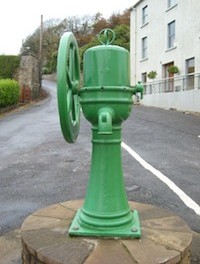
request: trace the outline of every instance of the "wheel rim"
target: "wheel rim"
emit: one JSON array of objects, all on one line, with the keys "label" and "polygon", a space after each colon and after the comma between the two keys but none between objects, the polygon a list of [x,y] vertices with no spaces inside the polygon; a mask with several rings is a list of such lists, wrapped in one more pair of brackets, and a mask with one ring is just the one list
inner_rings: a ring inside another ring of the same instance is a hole
[{"label": "wheel rim", "polygon": [[77,41],[72,32],[68,32],[63,34],[61,38],[58,51],[57,70],[57,89],[58,105],[60,120],[61,128],[63,135],[65,139],[68,143],[73,143],[77,139],[79,131],[80,123],[80,106],[78,92],[80,80],[80,68],[78,48]]}]

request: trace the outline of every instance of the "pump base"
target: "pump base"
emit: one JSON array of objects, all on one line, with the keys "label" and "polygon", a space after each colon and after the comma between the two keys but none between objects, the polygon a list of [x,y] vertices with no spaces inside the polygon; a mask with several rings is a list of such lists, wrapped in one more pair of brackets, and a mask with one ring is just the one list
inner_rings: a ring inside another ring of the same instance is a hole
[{"label": "pump base", "polygon": [[132,212],[131,212],[133,216],[133,221],[132,225],[124,227],[113,229],[107,229],[107,228],[99,230],[99,228],[95,229],[91,229],[81,226],[79,221],[80,217],[80,210],[82,209],[79,209],[76,214],[73,220],[69,229],[69,235],[72,236],[84,236],[103,237],[115,237],[134,238],[140,238],[141,236],[141,231],[139,217],[137,209]]}]

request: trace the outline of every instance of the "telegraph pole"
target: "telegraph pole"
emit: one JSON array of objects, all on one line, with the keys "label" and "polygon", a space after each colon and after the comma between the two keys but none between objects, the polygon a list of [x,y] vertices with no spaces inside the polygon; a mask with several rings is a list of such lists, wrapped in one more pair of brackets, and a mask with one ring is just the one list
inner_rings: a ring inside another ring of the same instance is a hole
[{"label": "telegraph pole", "polygon": [[43,35],[43,15],[41,15],[41,20],[40,29],[40,33],[39,48],[39,59],[43,58],[42,57],[42,49]]},{"label": "telegraph pole", "polygon": [[40,30],[39,46],[39,57],[38,55],[39,59],[38,57],[39,61],[39,80],[40,86],[39,84],[39,89],[41,89],[42,73],[42,51],[43,35],[43,15],[41,15]]}]

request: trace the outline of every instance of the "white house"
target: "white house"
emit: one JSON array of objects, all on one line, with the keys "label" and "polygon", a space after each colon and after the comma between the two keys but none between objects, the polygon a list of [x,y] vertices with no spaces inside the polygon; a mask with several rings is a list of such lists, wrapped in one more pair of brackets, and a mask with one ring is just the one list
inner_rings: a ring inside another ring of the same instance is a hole
[{"label": "white house", "polygon": [[[132,9],[131,14],[131,84],[133,85],[140,79],[145,85],[145,95],[142,104],[167,108],[174,108],[178,110],[200,112],[200,0],[141,0],[136,2]],[[153,80],[148,77],[155,77]]]}]

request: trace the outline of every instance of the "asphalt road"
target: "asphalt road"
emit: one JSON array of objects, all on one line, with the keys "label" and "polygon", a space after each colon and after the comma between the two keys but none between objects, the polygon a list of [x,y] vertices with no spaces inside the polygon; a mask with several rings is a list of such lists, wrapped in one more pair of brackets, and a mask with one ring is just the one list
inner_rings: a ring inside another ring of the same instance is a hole
[{"label": "asphalt road", "polygon": [[[48,88],[51,95],[48,99],[16,112],[6,115],[0,119],[0,235],[19,227],[28,215],[38,209],[51,204],[84,197],[88,178],[91,153],[91,137],[90,124],[82,116],[81,127],[78,139],[75,144],[69,144],[64,141],[61,133],[57,108],[55,83],[43,80],[43,86]],[[134,106],[130,118],[123,125],[123,141],[143,158],[147,162],[171,180],[195,202],[200,206],[200,136],[200,115],[193,115],[179,112],[140,106]],[[125,182],[129,200],[147,203],[171,210],[183,218],[194,231],[200,233],[200,216],[186,206],[176,193],[135,160],[124,148],[122,154]]]}]

